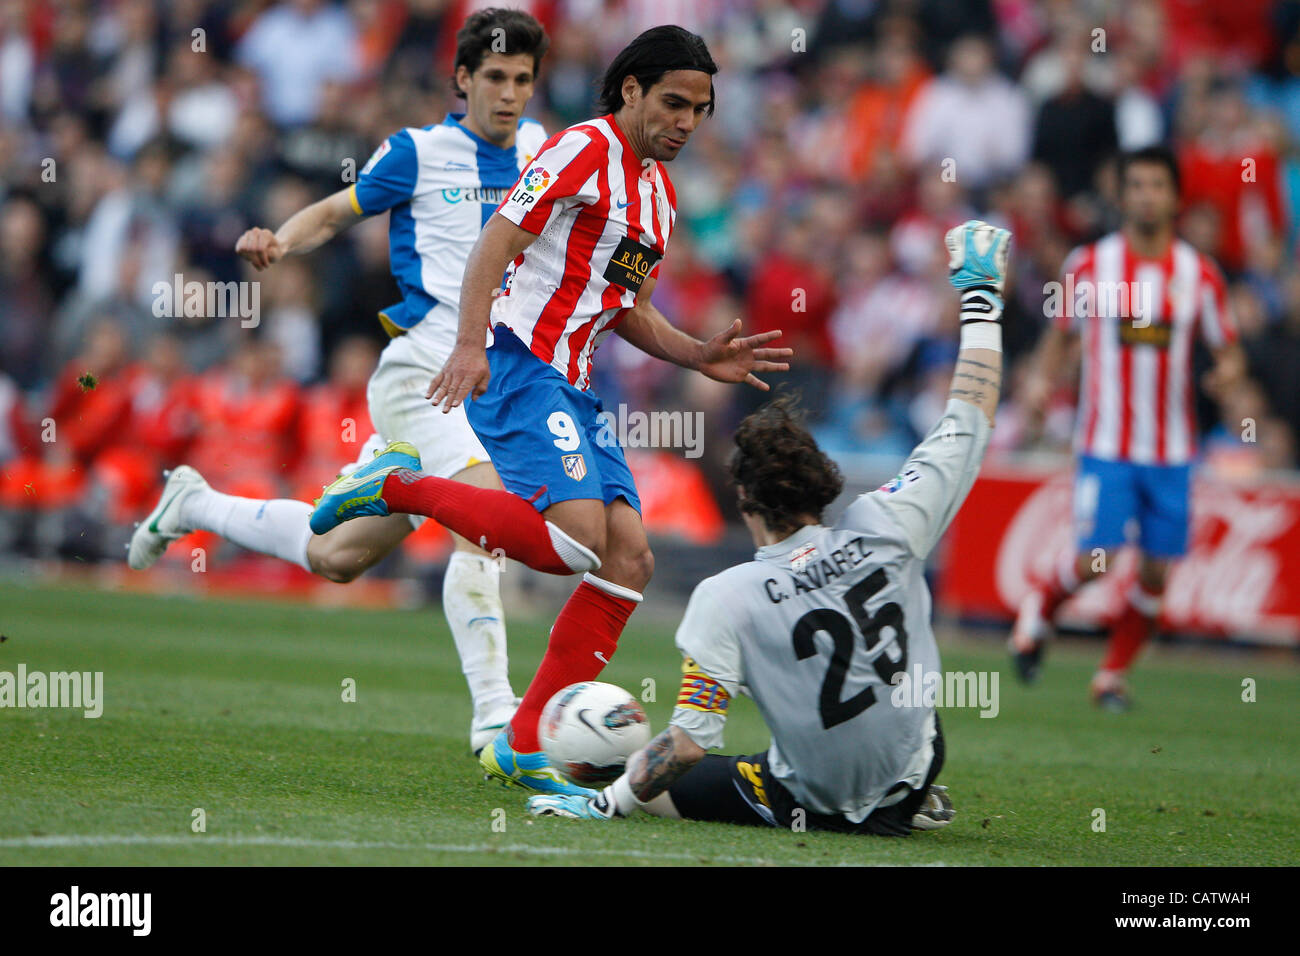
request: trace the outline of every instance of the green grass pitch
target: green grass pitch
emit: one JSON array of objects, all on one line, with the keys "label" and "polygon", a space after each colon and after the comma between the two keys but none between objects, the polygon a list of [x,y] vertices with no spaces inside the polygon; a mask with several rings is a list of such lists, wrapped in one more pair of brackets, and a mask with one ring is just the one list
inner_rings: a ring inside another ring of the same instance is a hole
[{"label": "green grass pitch", "polygon": [[[632,864],[940,864],[1103,865],[1294,864],[1300,854],[1300,670],[1286,654],[1148,652],[1134,679],[1139,709],[1122,716],[1097,713],[1083,692],[1100,646],[1067,641],[1054,648],[1042,684],[1029,691],[1015,685],[997,641],[962,640],[944,647],[945,669],[1000,671],[1000,714],[987,720],[972,709],[944,710],[949,759],[940,781],[948,784],[959,814],[947,830],[892,840],[637,818],[612,824],[529,818],[522,793],[484,782],[467,750],[468,697],[440,610],[328,610],[285,603],[153,597],[0,583],[0,671],[104,671],[105,712],[98,720],[70,710],[0,709],[0,864],[358,864],[373,865]],[[675,696],[679,671],[670,621],[635,617],[604,677],[639,694],[647,678],[655,681],[656,701],[646,705],[656,729],[663,726]],[[511,621],[511,668],[517,690],[523,688],[542,650],[548,621]],[[744,699],[728,723],[728,752],[755,752],[767,744],[756,708]],[[1255,679],[1257,702],[1242,702],[1244,678]],[[191,832],[194,809],[205,812],[207,832]],[[356,681],[356,703],[342,701],[344,679]],[[1097,808],[1105,811],[1105,832],[1094,831]]]}]

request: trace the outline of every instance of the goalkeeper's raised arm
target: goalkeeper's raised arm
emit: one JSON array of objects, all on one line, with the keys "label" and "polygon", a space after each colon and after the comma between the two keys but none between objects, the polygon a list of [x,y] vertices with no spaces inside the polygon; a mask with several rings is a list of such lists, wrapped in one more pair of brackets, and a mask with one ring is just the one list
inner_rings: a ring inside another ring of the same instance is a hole
[{"label": "goalkeeper's raised arm", "polygon": [[971,220],[947,232],[945,240],[949,253],[950,280],[961,296],[961,334],[960,349],[949,397],[978,407],[992,427],[1000,393],[1002,368],[1001,323],[1003,296],[1011,236],[1010,232],[976,220]]},{"label": "goalkeeper's raised arm", "polygon": [[[869,496],[889,511],[904,530],[911,552],[922,560],[929,554],[961,506],[978,473],[989,440],[1000,392],[1002,370],[1001,321],[1010,232],[973,219],[949,231],[945,239],[949,253],[950,280],[961,296],[961,343],[945,413],[911,454],[897,478]],[[870,524],[870,508],[860,513],[857,506],[850,506],[842,520],[852,527],[856,521]]]}]

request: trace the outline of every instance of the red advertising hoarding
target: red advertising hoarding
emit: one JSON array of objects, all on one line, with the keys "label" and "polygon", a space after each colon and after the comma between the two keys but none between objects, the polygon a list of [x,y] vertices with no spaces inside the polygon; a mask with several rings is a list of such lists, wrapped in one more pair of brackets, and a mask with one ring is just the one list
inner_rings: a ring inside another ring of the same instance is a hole
[{"label": "red advertising hoarding", "polygon": [[[1300,645],[1300,483],[1288,479],[1233,480],[1202,474],[1193,481],[1193,527],[1189,554],[1174,565],[1168,585],[1162,623],[1168,631],[1280,644]],[[1069,469],[1035,467],[988,462],[947,534],[939,569],[937,601],[941,610],[954,615],[1011,619],[1032,578],[1039,579],[1074,546],[1071,512],[1073,475]],[[1060,623],[1099,627],[1119,608],[1136,564],[1132,547],[1107,557],[1109,574],[1087,587],[1061,609]]]}]

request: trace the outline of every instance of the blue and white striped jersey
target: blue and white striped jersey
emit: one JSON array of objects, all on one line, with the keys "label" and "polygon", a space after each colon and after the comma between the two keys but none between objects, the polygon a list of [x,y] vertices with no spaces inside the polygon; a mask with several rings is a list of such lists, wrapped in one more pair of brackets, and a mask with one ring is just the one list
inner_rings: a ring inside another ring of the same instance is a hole
[{"label": "blue and white striped jersey", "polygon": [[393,134],[381,144],[360,172],[350,194],[354,210],[361,216],[389,211],[390,267],[402,294],[402,302],[382,311],[379,317],[390,334],[397,335],[414,327],[440,305],[438,321],[450,322],[449,341],[454,341],[460,288],[468,254],[482,228],[547,138],[538,121],[520,119],[514,147],[502,148],[474,134],[459,122],[465,114],[449,114],[442,123],[422,128],[405,128]]}]

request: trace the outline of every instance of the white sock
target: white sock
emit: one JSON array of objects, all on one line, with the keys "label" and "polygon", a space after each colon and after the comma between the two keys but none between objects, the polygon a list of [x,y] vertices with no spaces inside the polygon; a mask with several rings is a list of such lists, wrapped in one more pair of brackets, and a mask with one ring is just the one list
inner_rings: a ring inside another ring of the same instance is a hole
[{"label": "white sock", "polygon": [[443,608],[455,642],[474,705],[475,718],[485,717],[495,708],[514,703],[515,696],[509,681],[507,649],[503,607],[500,596],[500,573],[491,558],[462,551],[454,551],[449,561],[443,584]]},{"label": "white sock", "polygon": [[307,546],[312,536],[308,521],[313,507],[305,502],[289,499],[252,499],[233,496],[207,489],[202,489],[185,497],[181,505],[180,521],[190,529],[210,531],[244,548],[278,558],[311,571],[307,556]]}]

